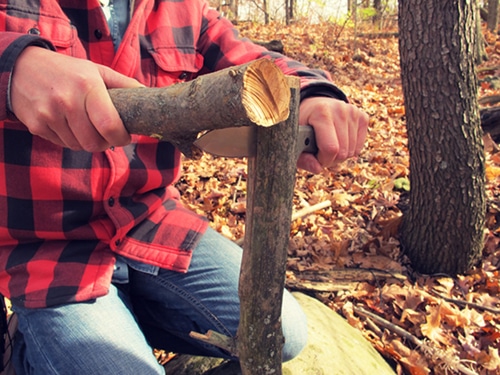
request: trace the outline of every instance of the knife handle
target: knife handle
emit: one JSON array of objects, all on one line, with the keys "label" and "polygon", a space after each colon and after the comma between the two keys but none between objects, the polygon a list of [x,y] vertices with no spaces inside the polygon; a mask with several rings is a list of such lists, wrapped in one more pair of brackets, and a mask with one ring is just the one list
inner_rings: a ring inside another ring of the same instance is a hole
[{"label": "knife handle", "polygon": [[315,133],[313,127],[309,125],[300,125],[299,127],[298,146],[297,146],[300,153],[305,152],[315,154],[317,154],[318,150],[315,137]]}]

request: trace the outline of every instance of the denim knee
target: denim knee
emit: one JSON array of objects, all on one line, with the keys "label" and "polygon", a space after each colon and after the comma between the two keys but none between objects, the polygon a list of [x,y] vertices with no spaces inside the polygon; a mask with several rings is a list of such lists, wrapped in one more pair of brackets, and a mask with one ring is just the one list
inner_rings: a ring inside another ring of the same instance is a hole
[{"label": "denim knee", "polygon": [[283,296],[282,319],[282,328],[285,341],[282,353],[282,358],[283,362],[289,361],[297,356],[303,349],[306,346],[308,334],[307,322],[307,318],[302,308],[294,297],[287,291],[285,291]]}]

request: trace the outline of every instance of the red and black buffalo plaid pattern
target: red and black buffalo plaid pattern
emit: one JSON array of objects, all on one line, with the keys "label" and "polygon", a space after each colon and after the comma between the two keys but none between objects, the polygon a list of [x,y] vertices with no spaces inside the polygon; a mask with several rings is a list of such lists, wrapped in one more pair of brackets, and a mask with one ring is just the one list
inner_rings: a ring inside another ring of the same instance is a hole
[{"label": "red and black buffalo plaid pattern", "polygon": [[279,54],[271,53],[239,37],[231,24],[200,0],[135,0],[131,21],[119,49],[115,52],[106,22],[97,0],[0,0],[0,292],[17,304],[35,308],[96,298],[106,293],[111,279],[116,252],[130,258],[181,272],[187,272],[192,250],[207,226],[207,221],[182,208],[178,201],[178,193],[173,186],[180,174],[180,154],[172,145],[142,136],[133,136],[133,142],[129,146],[94,154],[63,149],[29,133],[8,110],[9,79],[17,57],[27,45],[36,45],[108,66],[149,86],[164,86],[195,78],[200,75],[265,56],[274,59],[285,73],[301,77],[303,96],[328,95],[345,100],[345,95],[330,82],[328,73],[310,69]]}]

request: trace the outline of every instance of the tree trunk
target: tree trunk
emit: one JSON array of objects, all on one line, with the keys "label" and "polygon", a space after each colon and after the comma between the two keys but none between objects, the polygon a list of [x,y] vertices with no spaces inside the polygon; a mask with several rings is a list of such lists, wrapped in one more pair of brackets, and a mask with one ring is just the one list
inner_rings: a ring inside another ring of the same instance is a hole
[{"label": "tree trunk", "polygon": [[411,185],[409,210],[404,214],[401,235],[402,248],[409,257],[416,270],[425,273],[447,273],[454,274],[466,271],[479,260],[483,246],[483,235],[485,212],[485,201],[484,154],[481,136],[474,57],[470,52],[474,49],[476,38],[476,11],[474,2],[463,0],[454,1],[406,0],[399,2],[399,16],[401,71],[407,118],[408,144],[410,152],[410,173]]},{"label": "tree trunk", "polygon": [[262,8],[264,15],[264,24],[267,25],[269,24],[269,7],[268,0],[263,0],[262,3]]},{"label": "tree trunk", "polygon": [[291,0],[285,0],[285,24],[288,25],[290,24],[291,18],[290,13],[291,15]]},{"label": "tree trunk", "polygon": [[497,28],[498,22],[498,14],[499,0],[488,0],[488,14],[487,25],[488,29],[492,32],[495,32]]},{"label": "tree trunk", "polygon": [[239,0],[234,0],[233,5],[233,20],[232,20],[234,24],[237,24],[239,20]]},{"label": "tree trunk", "polygon": [[377,26],[375,27],[379,28],[381,27],[382,11],[382,0],[374,0],[373,5],[374,8],[376,13],[373,18],[373,23]]},{"label": "tree trunk", "polygon": [[293,193],[295,184],[297,145],[299,93],[299,83],[297,77],[289,78],[292,94],[290,104],[290,116],[287,121],[268,128],[257,127],[256,154],[248,159],[248,172],[249,180],[247,186],[248,202],[246,214],[244,248],[239,284],[240,306],[240,323],[237,334],[237,348],[243,375],[280,375],[282,371],[282,347],[284,342],[281,327],[281,309],[284,286],[287,254],[290,232]]}]

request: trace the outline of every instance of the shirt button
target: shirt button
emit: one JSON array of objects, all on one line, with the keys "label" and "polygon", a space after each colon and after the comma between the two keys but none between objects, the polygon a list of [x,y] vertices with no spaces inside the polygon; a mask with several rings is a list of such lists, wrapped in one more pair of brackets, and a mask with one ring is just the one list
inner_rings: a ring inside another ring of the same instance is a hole
[{"label": "shirt button", "polygon": [[103,34],[101,30],[100,29],[96,29],[94,32],[95,37],[99,40],[103,37]]},{"label": "shirt button", "polygon": [[28,34],[36,35],[40,35],[40,30],[37,28],[31,28],[28,30]]},{"label": "shirt button", "polygon": [[115,203],[115,199],[112,197],[111,196],[108,200],[108,205],[111,207],[113,207]]},{"label": "shirt button", "polygon": [[183,80],[187,78],[188,77],[188,73],[187,72],[183,72],[179,75],[179,79]]}]

